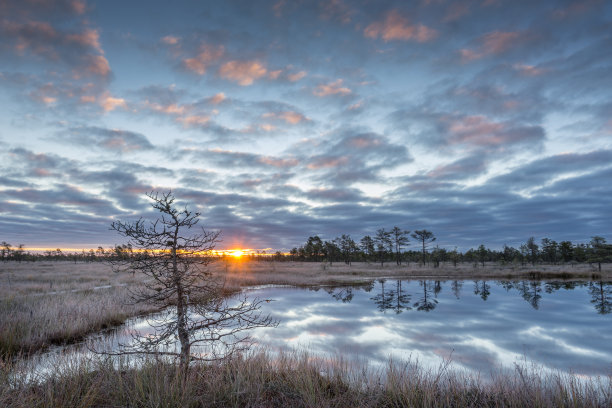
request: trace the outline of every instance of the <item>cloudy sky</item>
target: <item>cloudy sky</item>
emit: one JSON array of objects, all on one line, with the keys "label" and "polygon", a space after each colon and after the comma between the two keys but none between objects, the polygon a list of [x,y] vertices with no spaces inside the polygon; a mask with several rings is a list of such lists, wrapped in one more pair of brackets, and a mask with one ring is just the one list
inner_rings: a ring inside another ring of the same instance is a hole
[{"label": "cloudy sky", "polygon": [[593,234],[612,238],[612,3],[604,1],[429,0],[415,1],[153,1],[0,0],[0,181],[0,239],[33,247],[89,247],[122,242],[109,228],[110,221],[151,215],[144,192],[172,190],[185,203],[201,211],[206,228],[223,230],[223,247],[288,249],[315,233],[327,240],[345,232],[357,239],[380,228],[432,229],[441,246],[516,245],[531,236],[587,242]]}]

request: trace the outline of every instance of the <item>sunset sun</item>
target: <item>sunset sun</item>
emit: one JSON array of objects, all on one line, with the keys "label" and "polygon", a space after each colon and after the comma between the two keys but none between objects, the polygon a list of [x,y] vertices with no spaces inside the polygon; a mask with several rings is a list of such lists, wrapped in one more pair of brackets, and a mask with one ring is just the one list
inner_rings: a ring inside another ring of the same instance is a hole
[{"label": "sunset sun", "polygon": [[229,253],[234,257],[239,258],[244,255],[244,252],[241,250],[233,250]]}]

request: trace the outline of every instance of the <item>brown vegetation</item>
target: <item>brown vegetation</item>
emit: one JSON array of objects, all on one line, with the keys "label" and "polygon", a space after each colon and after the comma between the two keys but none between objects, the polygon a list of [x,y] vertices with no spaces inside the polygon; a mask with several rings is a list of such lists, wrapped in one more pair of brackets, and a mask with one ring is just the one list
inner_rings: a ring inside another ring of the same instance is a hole
[{"label": "brown vegetation", "polygon": [[[141,284],[145,276],[138,274],[113,272],[110,266],[104,263],[38,262],[34,263],[0,262],[0,354],[4,355],[34,351],[52,344],[59,344],[77,341],[87,334],[122,323],[129,317],[155,311],[152,307],[141,304],[131,306],[129,289]],[[593,278],[612,279],[612,265],[606,264],[601,273],[587,264],[571,266],[549,265],[535,267],[527,266],[504,266],[488,264],[484,268],[463,264],[456,267],[447,264],[436,268],[414,264],[398,266],[394,264],[353,263],[349,266],[342,263],[294,262],[277,262],[236,260],[227,258],[210,265],[211,271],[217,276],[225,280],[226,289],[230,292],[239,288],[269,284],[302,286],[356,284],[370,282],[377,278],[412,279],[531,279],[536,278],[559,279],[589,279]]]},{"label": "brown vegetation", "polygon": [[389,363],[387,368],[379,370],[345,363],[339,359],[314,359],[305,354],[283,354],[274,357],[262,353],[212,364],[198,364],[191,367],[185,377],[179,367],[149,360],[136,370],[126,365],[115,368],[109,361],[93,363],[71,363],[34,383],[24,381],[26,373],[12,377],[7,368],[0,370],[0,406],[15,408],[28,407],[90,407],[113,406],[148,407],[156,406],[175,407],[455,407],[605,407],[612,405],[612,377],[587,380],[564,374],[549,374],[528,365],[516,367],[514,372],[498,373],[485,380],[441,367],[437,370],[427,370],[413,363]]}]

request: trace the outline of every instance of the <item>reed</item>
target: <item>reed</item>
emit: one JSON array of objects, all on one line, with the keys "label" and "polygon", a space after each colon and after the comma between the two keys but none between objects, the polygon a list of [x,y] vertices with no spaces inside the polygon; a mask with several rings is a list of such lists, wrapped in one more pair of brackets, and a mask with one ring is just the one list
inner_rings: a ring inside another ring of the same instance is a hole
[{"label": "reed", "polygon": [[325,359],[315,358],[305,353],[282,353],[273,356],[263,351],[251,355],[207,365],[194,365],[185,376],[175,365],[152,360],[143,361],[136,369],[131,361],[115,363],[108,360],[67,362],[34,383],[24,380],[26,373],[11,376],[9,367],[5,365],[0,374],[0,406],[17,408],[26,407],[89,407],[112,406],[143,407],[416,407],[612,407],[612,377],[589,379],[582,379],[570,374],[552,373],[528,364],[517,366],[515,370],[493,374],[487,379],[443,367],[436,370],[428,370],[413,362],[390,362],[386,368],[374,369],[357,364],[349,364],[340,358]]}]

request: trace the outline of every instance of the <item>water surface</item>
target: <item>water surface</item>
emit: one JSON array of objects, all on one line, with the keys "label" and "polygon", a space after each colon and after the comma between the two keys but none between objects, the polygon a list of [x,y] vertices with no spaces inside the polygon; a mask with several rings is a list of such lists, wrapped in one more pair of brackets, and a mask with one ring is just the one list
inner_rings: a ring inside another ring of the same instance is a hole
[{"label": "water surface", "polygon": [[[369,285],[354,287],[322,287],[309,289],[288,287],[266,287],[247,290],[248,296],[274,300],[263,304],[263,311],[279,321],[278,327],[257,329],[252,332],[253,340],[268,351],[287,349],[307,350],[314,355],[339,355],[374,365],[387,363],[389,358],[418,361],[426,367],[437,368],[444,359],[451,359],[454,367],[484,374],[502,368],[509,368],[525,360],[541,365],[546,370],[558,370],[588,376],[612,374],[612,283],[596,282],[483,281],[379,280]],[[129,343],[133,334],[153,335],[154,331],[146,318],[136,318],[109,334],[90,336],[90,343],[98,349],[104,343],[104,348],[116,350],[118,343]],[[30,361],[43,370],[52,369],[56,356],[86,357],[92,355],[82,344],[55,348]]]}]

